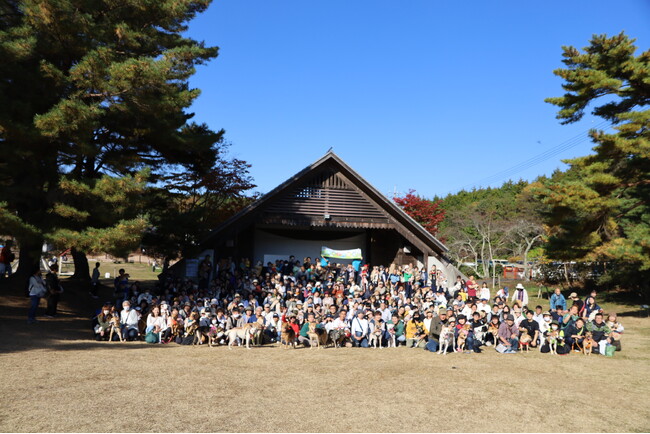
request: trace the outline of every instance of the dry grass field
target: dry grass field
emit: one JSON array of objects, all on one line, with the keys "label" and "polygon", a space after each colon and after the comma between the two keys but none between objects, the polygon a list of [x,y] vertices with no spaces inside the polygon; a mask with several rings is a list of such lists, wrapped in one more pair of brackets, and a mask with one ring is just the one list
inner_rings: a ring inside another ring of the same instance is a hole
[{"label": "dry grass field", "polygon": [[285,350],[278,347],[262,347],[249,350],[135,343],[99,343],[89,339],[89,318],[78,315],[81,307],[92,304],[81,290],[78,295],[69,292],[60,318],[29,326],[25,322],[27,298],[0,294],[0,432],[126,431],[131,432],[293,431],[466,432],[601,432],[606,431],[645,432],[650,430],[650,409],[646,403],[650,393],[650,319],[628,316],[621,318],[626,328],[622,351],[611,358],[599,356],[523,354],[499,355],[489,348],[481,354],[454,354],[440,356],[416,349],[307,349]]}]

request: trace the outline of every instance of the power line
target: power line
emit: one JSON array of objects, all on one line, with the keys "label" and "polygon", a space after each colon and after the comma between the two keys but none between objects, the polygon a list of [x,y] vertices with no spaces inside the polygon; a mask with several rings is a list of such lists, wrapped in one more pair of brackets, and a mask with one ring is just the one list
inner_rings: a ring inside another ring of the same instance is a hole
[{"label": "power line", "polygon": [[606,120],[599,123],[593,127],[555,146],[516,165],[481,179],[475,182],[464,185],[461,190],[481,184],[485,184],[489,185],[495,182],[512,176],[551,158],[556,156],[565,151],[585,142],[589,139],[588,132],[593,129],[598,129],[602,127],[608,128],[612,124]]}]

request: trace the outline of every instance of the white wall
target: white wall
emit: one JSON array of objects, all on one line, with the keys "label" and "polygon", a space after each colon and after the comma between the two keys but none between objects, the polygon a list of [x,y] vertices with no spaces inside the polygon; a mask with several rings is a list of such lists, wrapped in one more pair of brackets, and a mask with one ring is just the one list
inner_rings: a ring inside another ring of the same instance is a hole
[{"label": "white wall", "polygon": [[[283,259],[288,259],[292,254],[298,260],[302,261],[306,257],[310,257],[313,259],[320,257],[321,247],[324,246],[338,250],[343,250],[360,248],[365,259],[366,233],[350,237],[333,240],[321,241],[323,240],[299,240],[268,233],[261,230],[255,230],[255,253],[254,262],[263,261],[265,256],[270,257],[277,257]],[[333,262],[340,263],[347,263],[352,261],[332,259]]]}]

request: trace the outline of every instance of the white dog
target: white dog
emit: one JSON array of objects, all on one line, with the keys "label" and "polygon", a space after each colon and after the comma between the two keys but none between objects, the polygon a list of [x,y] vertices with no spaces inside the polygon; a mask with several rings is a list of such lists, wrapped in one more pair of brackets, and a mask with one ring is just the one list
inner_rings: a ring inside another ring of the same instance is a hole
[{"label": "white dog", "polygon": [[242,342],[245,341],[247,349],[250,349],[250,344],[251,340],[256,334],[258,330],[257,323],[248,323],[243,327],[239,327],[233,328],[226,332],[228,339],[228,348],[232,351],[232,346],[238,337]]},{"label": "white dog", "polygon": [[386,324],[386,329],[388,333],[387,348],[393,347],[394,349],[396,346],[396,339],[395,335],[394,324]]},{"label": "white dog", "polygon": [[450,346],[453,351],[454,343],[454,331],[453,326],[446,326],[442,328],[440,335],[439,348],[438,354],[446,354]]}]

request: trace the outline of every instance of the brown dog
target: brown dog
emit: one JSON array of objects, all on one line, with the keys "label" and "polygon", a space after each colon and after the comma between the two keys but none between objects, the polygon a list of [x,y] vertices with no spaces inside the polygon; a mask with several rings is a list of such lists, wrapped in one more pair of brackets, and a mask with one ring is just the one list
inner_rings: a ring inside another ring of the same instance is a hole
[{"label": "brown dog", "polygon": [[309,329],[307,333],[307,336],[309,340],[310,348],[311,349],[313,349],[314,345],[314,341],[317,348],[320,348],[320,342],[319,335],[316,330],[317,323],[315,322],[311,322],[313,323],[309,323]]},{"label": "brown dog", "polygon": [[112,315],[109,321],[110,321],[110,327],[109,342],[112,341],[113,334],[116,333],[120,341],[120,342],[124,342],[124,339],[122,334],[120,321],[118,316],[116,315]]},{"label": "brown dog", "polygon": [[294,330],[288,322],[285,322],[282,324],[281,339],[282,348],[286,348],[290,346],[291,348],[295,348],[295,343],[296,335]]},{"label": "brown dog", "polygon": [[520,344],[522,347],[522,349],[525,349],[527,353],[528,352],[530,351],[530,344],[532,340],[531,336],[530,336],[526,330],[525,330],[521,332],[519,340]]},{"label": "brown dog", "polygon": [[583,341],[583,347],[582,345],[583,354],[588,355],[592,353],[593,349],[596,345],[596,343],[594,339],[593,338],[592,332],[588,331],[585,333],[585,337]]}]

